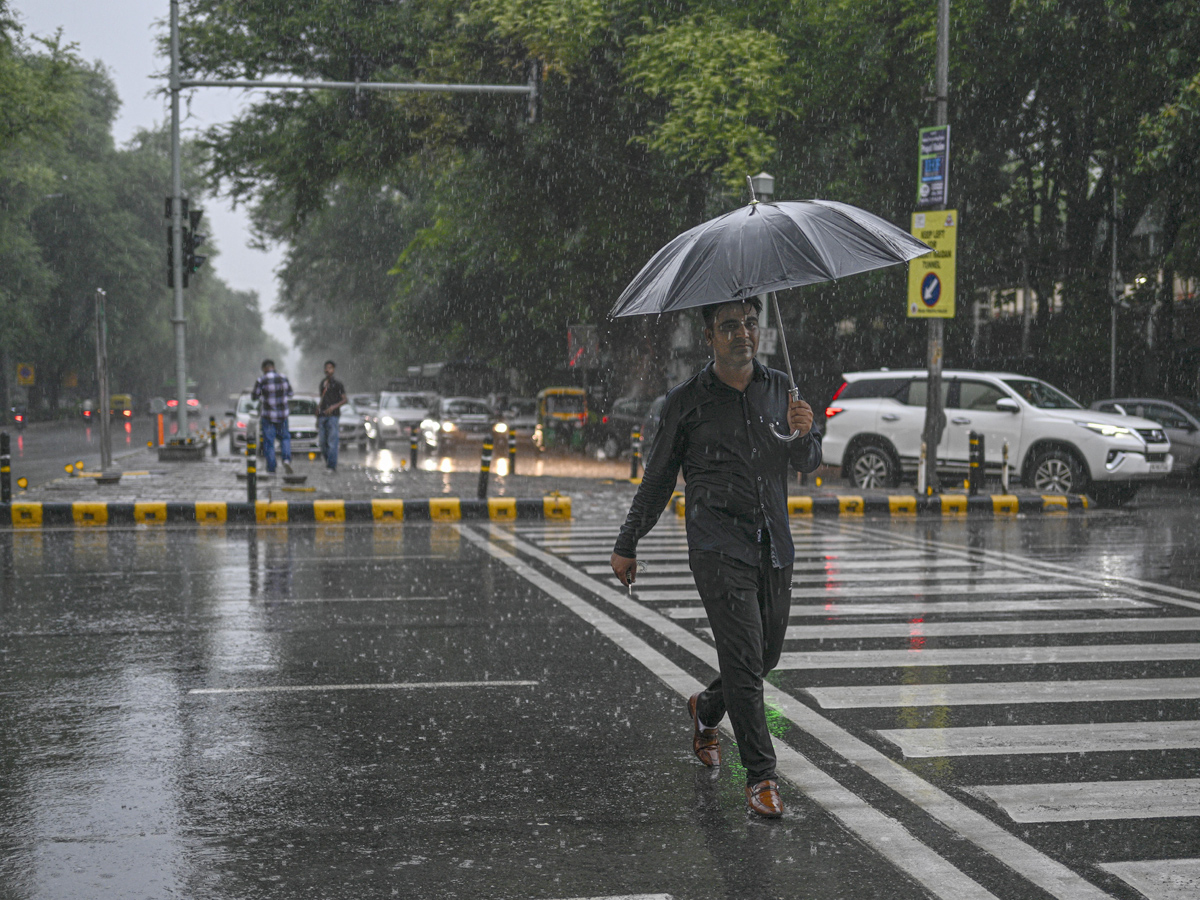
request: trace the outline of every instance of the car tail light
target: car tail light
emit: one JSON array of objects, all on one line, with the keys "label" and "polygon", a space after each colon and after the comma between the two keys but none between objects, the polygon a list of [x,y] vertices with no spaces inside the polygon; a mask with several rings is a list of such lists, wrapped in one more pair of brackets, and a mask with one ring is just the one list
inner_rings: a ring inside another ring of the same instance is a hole
[{"label": "car tail light", "polygon": [[826,418],[829,419],[835,416],[845,410],[842,407],[830,406],[826,407],[825,414]]},{"label": "car tail light", "polygon": [[178,406],[178,401],[174,399],[167,401],[167,407],[174,408]]},{"label": "car tail light", "polygon": [[607,415],[602,417],[602,424],[607,424],[609,420],[609,418]]},{"label": "car tail light", "polygon": [[126,417],[131,417],[131,411],[129,410],[124,410],[122,414]]},{"label": "car tail light", "polygon": [[187,405],[191,407],[199,407],[199,402],[196,398],[191,398],[187,400]]},{"label": "car tail light", "polygon": [[840,395],[844,390],[847,385],[847,381],[843,381],[842,383],[832,396],[830,399],[830,403],[835,402]]},{"label": "car tail light", "polygon": [[236,426],[237,428],[245,430],[247,426],[245,422],[237,421]]}]

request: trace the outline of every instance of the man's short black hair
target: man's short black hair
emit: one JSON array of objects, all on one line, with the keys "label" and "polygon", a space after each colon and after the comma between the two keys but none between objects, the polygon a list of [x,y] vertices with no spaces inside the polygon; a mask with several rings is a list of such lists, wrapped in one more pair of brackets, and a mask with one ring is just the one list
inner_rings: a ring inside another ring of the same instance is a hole
[{"label": "man's short black hair", "polygon": [[265,369],[268,366],[274,367],[275,365],[274,361],[268,358],[262,361],[261,367]]},{"label": "man's short black hair", "polygon": [[712,328],[714,324],[717,312],[722,306],[733,304],[740,303],[752,306],[757,314],[761,314],[762,310],[762,301],[756,296],[752,296],[740,301],[736,300],[721,301],[703,306],[701,309],[705,328]]},{"label": "man's short black hair", "polygon": [[329,366],[334,366],[336,369],[336,363],[332,360],[326,360],[324,364],[324,365]]}]

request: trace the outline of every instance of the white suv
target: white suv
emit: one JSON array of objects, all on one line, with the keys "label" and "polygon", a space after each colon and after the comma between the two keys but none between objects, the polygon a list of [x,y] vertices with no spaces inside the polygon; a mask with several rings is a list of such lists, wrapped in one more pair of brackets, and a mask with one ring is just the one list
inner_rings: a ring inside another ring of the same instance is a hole
[{"label": "white suv", "polygon": [[[1132,499],[1142,482],[1166,477],[1173,465],[1169,440],[1159,424],[1145,419],[1107,414],[1087,409],[1062,392],[1039,379],[1008,373],[948,370],[943,373],[942,392],[947,424],[937,451],[938,471],[952,477],[965,478],[969,463],[969,432],[983,434],[986,470],[996,474],[1001,468],[1004,442],[1009,446],[1009,464],[1025,486],[1046,493],[1091,493],[1100,505],[1118,505]],[[918,469],[927,394],[927,372],[920,370],[880,370],[844,374],[845,381],[828,404],[823,448],[826,464],[842,466],[843,475],[860,488],[891,487]]]}]

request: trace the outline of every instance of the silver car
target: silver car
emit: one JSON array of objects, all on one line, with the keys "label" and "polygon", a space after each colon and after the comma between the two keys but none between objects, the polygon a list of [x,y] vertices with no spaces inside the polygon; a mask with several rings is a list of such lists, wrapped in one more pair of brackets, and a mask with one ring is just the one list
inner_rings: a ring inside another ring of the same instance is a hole
[{"label": "silver car", "polygon": [[1166,399],[1144,398],[1115,398],[1096,401],[1090,407],[1104,412],[1140,417],[1161,424],[1169,439],[1172,453],[1175,458],[1175,472],[1200,479],[1200,403],[1182,398]]}]

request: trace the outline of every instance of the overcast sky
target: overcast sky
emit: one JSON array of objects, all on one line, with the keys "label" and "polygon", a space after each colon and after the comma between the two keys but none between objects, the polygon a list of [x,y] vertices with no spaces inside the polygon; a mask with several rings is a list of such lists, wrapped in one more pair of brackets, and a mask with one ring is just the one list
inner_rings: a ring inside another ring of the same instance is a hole
[{"label": "overcast sky", "polygon": [[[51,35],[61,27],[64,40],[77,44],[79,54],[85,59],[102,61],[116,85],[122,104],[114,126],[114,138],[121,145],[139,129],[168,121],[170,108],[166,96],[155,95],[163,80],[152,77],[155,72],[166,69],[166,60],[156,56],[156,36],[169,14],[169,0],[12,0],[12,7],[18,14],[27,34]],[[227,202],[208,199],[204,208],[221,253],[216,263],[217,273],[232,287],[257,291],[267,330],[291,348],[293,341],[286,319],[270,311],[276,297],[274,271],[284,256],[280,247],[265,253],[248,247],[249,221],[243,209],[234,210]],[[241,91],[211,88],[192,91],[189,118],[188,105],[184,104],[184,135],[233,118],[247,98]],[[292,352],[288,360],[295,363],[297,356]]]}]

